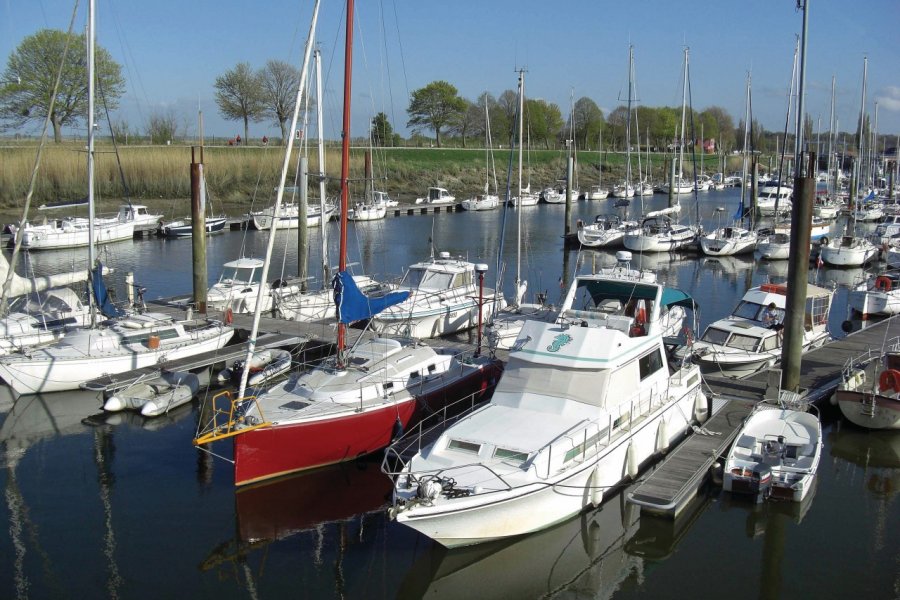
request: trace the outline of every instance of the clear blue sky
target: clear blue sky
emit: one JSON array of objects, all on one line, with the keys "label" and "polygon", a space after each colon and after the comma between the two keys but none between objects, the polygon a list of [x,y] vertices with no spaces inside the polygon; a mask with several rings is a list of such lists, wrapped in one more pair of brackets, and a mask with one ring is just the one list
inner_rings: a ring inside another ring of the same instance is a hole
[{"label": "clear blue sky", "polygon": [[[795,37],[800,34],[802,18],[794,0],[689,0],[571,1],[499,0],[357,0],[352,135],[365,135],[368,120],[377,112],[386,112],[395,128],[405,135],[409,92],[440,78],[456,85],[461,95],[473,100],[485,90],[498,95],[516,86],[515,67],[527,67],[527,95],[558,103],[565,115],[573,87],[575,97],[590,96],[606,113],[617,106],[627,90],[627,47],[634,44],[638,95],[642,104],[679,106],[681,101],[680,78],[683,45],[689,45],[694,108],[721,105],[738,121],[743,116],[746,72],[752,69],[754,117],[770,130],[783,129]],[[128,90],[116,117],[139,129],[152,111],[172,107],[190,132],[196,132],[197,103],[203,109],[206,135],[232,136],[242,130],[242,124],[223,120],[215,106],[212,86],[216,77],[242,60],[260,68],[270,57],[299,64],[312,10],[313,0],[171,0],[135,1],[97,0],[98,40],[124,67]],[[863,56],[869,56],[867,110],[871,116],[877,99],[879,133],[900,134],[900,0],[810,0],[810,23],[807,60],[807,112],[827,129],[832,74],[837,78],[836,112],[841,130],[853,131],[859,114]],[[317,37],[323,54],[326,97],[326,136],[335,139],[339,128],[342,81],[344,3],[339,0],[322,0]],[[66,29],[75,0],[3,0],[0,22],[0,55],[4,60],[24,37],[43,27]],[[275,133],[274,124],[251,124],[251,136]],[[78,23],[83,28],[87,0],[80,0]]]}]

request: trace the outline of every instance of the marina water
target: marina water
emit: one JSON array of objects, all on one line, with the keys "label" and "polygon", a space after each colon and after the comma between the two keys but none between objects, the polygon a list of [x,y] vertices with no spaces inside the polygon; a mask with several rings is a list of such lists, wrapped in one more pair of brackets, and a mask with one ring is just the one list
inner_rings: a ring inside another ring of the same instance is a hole
[{"label": "marina water", "polygon": [[[235,492],[229,462],[195,450],[191,444],[199,420],[196,403],[152,420],[128,413],[102,415],[96,394],[79,392],[13,398],[6,387],[0,389],[0,443],[4,497],[0,513],[7,535],[0,537],[0,597],[394,598],[681,597],[842,597],[895,598],[900,596],[900,435],[858,430],[824,407],[825,446],[815,493],[803,504],[752,503],[712,488],[693,502],[676,522],[643,516],[618,492],[598,509],[531,536],[450,551],[387,519],[390,483],[379,471],[379,456]],[[348,250],[356,272],[381,277],[399,277],[406,266],[443,250],[491,265],[485,285],[494,286],[502,211],[406,216],[350,225]],[[709,259],[693,253],[634,256],[633,265],[655,270],[666,284],[689,292],[700,305],[698,335],[707,324],[729,313],[748,287],[787,276],[787,262],[769,264],[752,256]],[[554,303],[574,271],[614,265],[614,251],[563,252],[563,205],[541,205],[523,209],[522,278],[529,282],[528,301],[538,291]],[[100,256],[121,275],[130,270],[148,299],[191,293],[191,241],[152,238],[106,246]],[[243,256],[263,256],[267,233],[229,232],[208,239],[209,284],[217,279],[224,262]],[[718,226],[715,214],[734,214],[740,190],[700,194],[700,210],[707,231]],[[296,230],[279,232],[271,278],[297,274]],[[40,273],[85,265],[84,251],[60,251],[30,256],[29,270]],[[508,215],[502,287],[510,297],[515,267],[515,211]],[[811,268],[820,285],[850,285],[864,271]],[[573,218],[591,222],[595,214],[614,211],[611,201],[573,203]],[[837,289],[829,326],[838,337],[847,314],[845,287]],[[319,275],[318,230],[311,230],[310,275]],[[682,221],[694,220],[694,199],[682,199]],[[664,207],[666,198],[645,199],[644,211]],[[229,443],[213,449],[230,458]],[[638,198],[628,211],[640,212]]]}]

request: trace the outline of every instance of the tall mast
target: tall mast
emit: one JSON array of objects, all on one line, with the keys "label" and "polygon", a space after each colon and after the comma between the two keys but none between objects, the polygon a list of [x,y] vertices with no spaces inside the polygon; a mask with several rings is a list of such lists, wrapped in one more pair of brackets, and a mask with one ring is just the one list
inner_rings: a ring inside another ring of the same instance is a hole
[{"label": "tall mast", "polygon": [[315,66],[316,70],[317,114],[318,144],[318,162],[319,180],[321,233],[322,275],[323,273],[322,285],[323,289],[330,283],[330,269],[327,246],[327,231],[325,215],[326,187],[325,164],[324,129],[322,90],[321,53],[317,48],[314,53]]},{"label": "tall mast", "polygon": [[679,176],[679,182],[676,184],[680,186],[680,182],[683,178],[683,165],[684,151],[686,107],[688,72],[688,53],[689,49],[685,46],[684,51],[684,65],[683,88],[683,97],[681,121],[681,134],[679,148],[679,166],[678,170]]},{"label": "tall mast", "polygon": [[834,159],[833,161],[835,122],[834,109],[835,87],[835,75],[832,79],[830,112],[828,146],[827,174],[826,181],[826,185],[829,192],[829,198],[836,190],[836,178],[833,179],[833,173]]},{"label": "tall mast", "polygon": [[743,144],[741,195],[741,201],[742,211],[746,211],[747,204],[746,199],[746,195],[748,179],[748,157],[750,138],[750,117],[752,72],[748,72],[747,77],[747,85],[745,109],[745,122]]},{"label": "tall mast", "polygon": [[625,182],[626,196],[627,198],[627,190],[631,183],[632,177],[630,155],[631,150],[630,137],[632,110],[633,84],[633,45],[629,45],[629,69],[627,110],[626,133],[626,178]]},{"label": "tall mast", "polygon": [[[343,273],[346,269],[347,223],[347,214],[349,203],[349,164],[350,130],[351,87],[352,77],[352,50],[353,28],[354,0],[347,0],[345,42],[344,87],[342,133],[342,158],[340,182],[341,190],[340,222],[339,271]],[[345,339],[346,327],[339,318],[337,326],[337,356],[338,366],[343,366],[343,352],[345,345]]]},{"label": "tall mast", "polygon": [[[94,167],[95,97],[95,7],[94,0],[90,0],[88,6],[87,39],[87,67],[88,89],[87,142],[88,140],[87,159],[88,197],[88,216],[89,220],[88,229],[88,252],[89,260],[88,269],[91,273],[90,277],[93,279],[93,271],[96,258],[95,251],[95,235],[94,224],[95,212]],[[89,299],[91,326],[96,325],[95,303],[91,292]]]},{"label": "tall mast", "polygon": [[851,205],[855,205],[857,199],[860,186],[861,170],[864,145],[864,132],[863,132],[865,117],[866,89],[867,83],[867,55],[864,59],[863,81],[859,122],[857,164],[857,175],[855,179],[855,186],[851,193]]},{"label": "tall mast", "polygon": [[521,275],[521,240],[522,218],[522,181],[523,147],[522,143],[523,139],[524,119],[524,69],[520,69],[519,74],[519,105],[518,136],[519,154],[518,158],[519,172],[519,180],[518,182],[519,194],[517,217],[516,271],[514,286],[515,302],[518,307],[521,303],[520,281]]},{"label": "tall mast", "polygon": [[[264,284],[268,279],[268,272],[275,241],[278,219],[284,194],[284,189],[292,151],[294,136],[289,134],[287,141],[273,212],[274,217],[270,228],[267,248],[260,281]],[[297,126],[299,112],[303,102],[303,94],[306,88],[309,62],[315,33],[320,1],[316,0],[306,44],[295,106],[289,131],[294,132]],[[257,302],[255,309],[248,342],[248,350],[238,390],[238,397],[243,397],[246,389],[251,361],[254,353],[262,309],[262,302]]]}]

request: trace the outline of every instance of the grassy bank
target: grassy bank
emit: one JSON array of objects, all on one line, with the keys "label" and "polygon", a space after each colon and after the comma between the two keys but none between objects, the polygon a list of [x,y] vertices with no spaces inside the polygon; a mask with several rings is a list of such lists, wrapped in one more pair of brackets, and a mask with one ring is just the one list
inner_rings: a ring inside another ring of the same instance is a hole
[{"label": "grassy bank", "polygon": [[[431,185],[446,187],[460,199],[483,189],[485,174],[485,154],[483,149],[392,148],[375,150],[375,177],[381,180],[376,185],[402,201],[411,202]],[[204,167],[211,195],[231,214],[243,213],[252,206],[262,206],[271,202],[283,160],[283,150],[278,147],[219,147],[204,148]],[[155,205],[190,196],[189,165],[191,161],[191,148],[187,146],[124,146],[119,149],[121,164],[132,199],[138,202]],[[72,144],[49,145],[44,152],[32,206],[57,200],[84,197],[86,184],[86,159],[83,146]],[[23,205],[36,153],[37,145],[0,146],[0,209],[5,214],[13,213]],[[598,165],[602,163],[604,184],[608,186],[624,178],[624,154],[580,150],[578,154],[578,182],[582,190],[597,182],[600,175]],[[566,156],[561,150],[539,150],[528,153],[524,178],[535,189],[548,185],[565,176]],[[101,202],[117,204],[125,194],[112,146],[100,145],[96,157],[96,193]],[[340,166],[339,148],[326,148],[326,159],[329,193],[336,193]],[[356,194],[362,190],[364,148],[354,148],[351,153],[351,172]],[[502,193],[505,189],[509,150],[494,150],[497,177]],[[663,177],[666,155],[655,154],[651,158],[653,179]],[[718,171],[715,157],[709,156],[706,163],[708,173]],[[728,171],[739,169],[739,157],[729,157]],[[318,158],[313,148],[309,161],[311,171],[318,166]],[[515,165],[513,165],[513,191],[517,187]],[[637,175],[637,160],[632,156],[632,169]],[[288,178],[293,178],[294,160]]]}]

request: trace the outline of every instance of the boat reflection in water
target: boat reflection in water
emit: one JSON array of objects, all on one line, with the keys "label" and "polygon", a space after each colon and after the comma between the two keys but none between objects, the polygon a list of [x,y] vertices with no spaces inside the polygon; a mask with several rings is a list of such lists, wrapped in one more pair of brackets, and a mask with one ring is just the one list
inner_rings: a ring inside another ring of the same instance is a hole
[{"label": "boat reflection in water", "polygon": [[[236,532],[234,537],[217,545],[200,565],[201,571],[216,570],[222,578],[235,578],[238,585],[250,592],[265,581],[266,561],[277,555],[280,560],[293,561],[298,555],[298,543],[303,560],[302,572],[315,580],[329,569],[334,569],[335,591],[351,587],[341,565],[354,546],[367,553],[375,552],[373,546],[381,536],[364,533],[369,529],[380,531],[392,484],[391,480],[380,471],[380,457],[364,457],[356,460],[240,488],[234,492]],[[276,574],[273,580],[266,583],[287,594],[291,588]],[[355,584],[365,586],[365,577]],[[290,545],[278,544],[291,538]]]},{"label": "boat reflection in water", "polygon": [[680,511],[677,517],[673,519],[665,516],[656,516],[648,514],[641,514],[639,527],[636,533],[626,542],[625,549],[628,554],[640,557],[649,561],[659,562],[671,557],[677,545],[688,533],[701,516],[713,501],[713,496],[704,488]]},{"label": "boat reflection in water", "polygon": [[597,510],[590,511],[539,532],[509,540],[502,540],[452,549],[433,543],[416,561],[400,586],[398,598],[476,598],[483,600],[494,598],[536,598],[563,593],[574,594],[579,597],[610,598],[627,580],[638,581],[643,578],[644,560],[625,551],[626,543],[638,530],[640,509],[625,501],[625,495],[621,493],[612,497]]},{"label": "boat reflection in water", "polygon": [[294,476],[236,490],[235,498],[237,529],[240,541],[253,543],[265,540],[280,540],[322,524],[347,519],[386,508],[392,486],[389,478],[380,471],[380,456],[378,461],[364,460],[324,468]]}]

